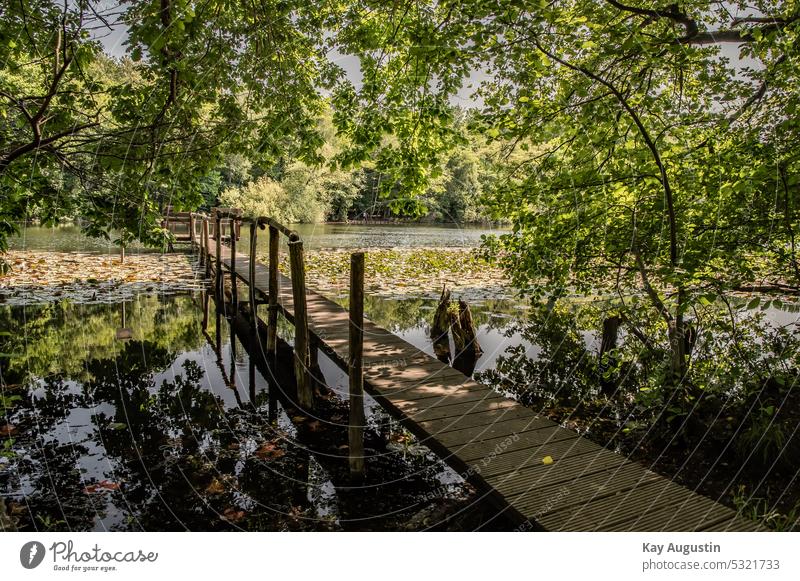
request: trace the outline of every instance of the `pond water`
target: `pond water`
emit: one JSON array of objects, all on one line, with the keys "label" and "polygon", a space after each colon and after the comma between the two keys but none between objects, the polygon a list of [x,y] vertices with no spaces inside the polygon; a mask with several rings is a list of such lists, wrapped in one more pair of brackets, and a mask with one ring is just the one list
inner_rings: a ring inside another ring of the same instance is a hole
[{"label": "pond water", "polygon": [[[382,248],[405,247],[474,247],[480,244],[481,236],[502,233],[508,230],[472,225],[462,226],[442,224],[295,224],[290,226],[302,236],[306,248]],[[50,227],[28,226],[22,225],[19,235],[9,239],[10,248],[20,250],[92,251],[118,253],[118,248],[109,241],[85,236],[77,225]],[[248,248],[249,230],[243,226],[240,248]],[[133,242],[127,251],[133,252],[150,251]],[[258,248],[266,250],[267,236],[261,234]]]},{"label": "pond water", "polygon": [[478,225],[426,224],[298,224],[290,226],[300,234],[307,248],[334,248],[338,249],[365,248],[452,247],[475,247],[480,244],[482,236],[509,232],[506,230]]},{"label": "pond water", "polygon": [[15,330],[0,336],[0,367],[6,416],[0,460],[0,495],[21,530],[391,530],[435,527],[454,517],[457,529],[478,526],[469,522],[479,506],[462,480],[368,400],[368,481],[358,488],[347,481],[345,376],[335,364],[320,354],[320,366],[325,384],[333,390],[315,417],[306,417],[280,398],[281,386],[271,382],[251,363],[230,322],[204,307],[205,292],[167,296],[142,294],[120,303],[83,305],[67,302],[0,308],[0,328]]},{"label": "pond water", "polygon": [[[75,300],[23,305],[0,304],[0,373],[7,423],[0,422],[0,495],[23,529],[172,530],[391,530],[435,527],[462,530],[483,526],[487,519],[485,504],[474,502],[474,491],[368,399],[369,483],[354,489],[346,478],[346,374],[320,354],[321,377],[332,393],[317,417],[309,418],[279,400],[281,386],[252,365],[226,319],[205,315],[203,292],[185,291],[170,296],[121,287],[112,289],[117,294],[78,304]],[[781,503],[788,512],[800,494],[782,494],[800,457],[796,389],[800,351],[798,306],[765,298],[756,310],[747,309],[750,297],[730,297],[737,322],[731,326],[727,308],[711,305],[699,310],[708,331],[700,336],[692,356],[693,369],[711,395],[674,423],[657,429],[673,438],[659,441],[651,427],[678,408],[646,399],[648,377],[659,372],[658,362],[643,356],[635,340],[620,330],[621,352],[628,362],[624,397],[613,401],[599,396],[598,333],[604,316],[602,300],[570,299],[553,312],[504,292],[469,300],[483,354],[466,371],[544,414],[701,492],[728,502],[733,481]],[[329,248],[470,248],[497,230],[415,225],[336,225],[298,226],[310,251]],[[433,355],[429,329],[438,301],[407,286],[391,296],[368,295],[365,300],[365,316]],[[111,247],[89,241],[75,228],[31,229],[11,244],[17,248],[117,252]],[[684,439],[675,439],[675,427],[705,433],[687,461]],[[757,424],[752,409],[772,410]],[[283,323],[280,335],[291,343],[292,329]],[[330,298],[346,304],[346,293],[333,293]],[[266,253],[267,236],[259,236],[259,248]],[[762,457],[781,460],[763,466]],[[747,467],[732,475],[730,465]],[[776,375],[781,382],[759,384]]]},{"label": "pond water", "polygon": [[[54,227],[19,225],[20,234],[9,238],[9,247],[13,250],[44,250],[64,252],[76,251],[118,254],[120,249],[110,241],[99,238],[89,237],[82,233],[80,227],[76,225],[65,225]],[[130,252],[155,252],[134,241],[125,251]]]},{"label": "pond water", "polygon": [[[261,370],[252,369],[247,352],[224,317],[204,316],[203,292],[161,293],[92,284],[92,292],[54,302],[0,305],[0,329],[15,331],[0,337],[0,366],[7,415],[5,447],[0,458],[0,493],[24,530],[329,530],[334,529],[391,530],[451,526],[459,530],[483,525],[485,503],[475,502],[470,487],[368,398],[368,446],[375,455],[368,460],[368,486],[352,490],[346,477],[346,374],[321,353],[319,359],[324,381],[334,394],[320,417],[304,419],[298,411],[282,405]],[[359,225],[299,226],[309,248],[381,246],[475,246],[488,230],[427,226]],[[428,353],[433,353],[428,328],[437,302],[417,297],[368,299],[365,314]],[[508,299],[476,303],[472,308],[484,354],[476,363],[476,371],[488,369],[507,345],[521,345],[521,338],[505,336],[504,330],[526,313],[523,304]],[[14,249],[115,253],[113,246],[84,237],[77,227],[29,228],[11,242]],[[283,324],[281,334],[291,342],[291,327]]]}]

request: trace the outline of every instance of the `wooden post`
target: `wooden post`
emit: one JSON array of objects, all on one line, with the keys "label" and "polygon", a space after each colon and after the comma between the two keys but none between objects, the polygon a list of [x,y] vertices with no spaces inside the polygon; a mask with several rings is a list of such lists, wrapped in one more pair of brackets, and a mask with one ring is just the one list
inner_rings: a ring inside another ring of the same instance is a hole
[{"label": "wooden post", "polygon": [[271,225],[269,227],[269,255],[268,306],[267,354],[271,356],[273,360],[277,352],[277,322],[278,308],[277,304],[278,286],[279,233],[278,229]]},{"label": "wooden post", "polygon": [[256,246],[257,238],[258,220],[253,220],[250,225],[250,237],[249,256],[248,277],[249,281],[248,290],[248,296],[252,320],[252,326],[255,331],[256,327],[257,313],[255,278]]},{"label": "wooden post", "polygon": [[256,397],[255,374],[255,353],[251,353],[249,357],[248,376],[248,395],[251,406],[254,408],[256,407]]},{"label": "wooden post", "polygon": [[217,307],[215,310],[215,339],[216,355],[218,359],[220,356],[222,345],[222,335],[221,310],[218,304],[219,298],[217,298]]},{"label": "wooden post", "polygon": [[194,250],[195,242],[195,222],[194,213],[190,212],[189,217],[190,244],[192,251]]},{"label": "wooden post", "polygon": [[207,329],[209,317],[209,300],[207,292],[203,289],[201,292],[201,298],[203,311],[202,330],[205,332]]},{"label": "wooden post", "polygon": [[348,430],[349,444],[349,465],[351,477],[358,479],[363,478],[365,472],[364,453],[364,428],[365,420],[363,390],[363,312],[364,290],[364,252],[351,253],[350,270],[349,341],[348,373],[349,377],[349,426]]},{"label": "wooden post", "polygon": [[209,227],[209,223],[208,218],[204,218],[202,224],[202,237],[203,251],[205,271],[207,278],[210,274],[210,254]]},{"label": "wooden post", "polygon": [[289,248],[295,331],[295,372],[297,385],[298,403],[305,409],[309,410],[313,408],[313,394],[310,381],[309,334],[306,298],[305,273],[302,241],[297,234],[293,234],[289,241]]},{"label": "wooden post", "polygon": [[221,256],[222,252],[221,239],[221,218],[218,212],[215,216],[215,227],[214,234],[215,240],[216,260],[215,264],[216,268],[216,274],[215,285],[218,302],[222,302],[223,294],[222,261]]},{"label": "wooden post", "polygon": [[238,311],[238,295],[236,271],[236,236],[234,235],[237,218],[231,218],[230,221],[231,226],[230,245],[230,269],[232,304],[234,316]]}]

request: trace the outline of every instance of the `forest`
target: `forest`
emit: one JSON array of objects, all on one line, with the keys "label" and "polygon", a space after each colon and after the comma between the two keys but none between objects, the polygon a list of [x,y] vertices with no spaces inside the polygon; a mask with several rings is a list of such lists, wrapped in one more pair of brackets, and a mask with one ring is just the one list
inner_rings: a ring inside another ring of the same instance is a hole
[{"label": "forest", "polygon": [[[682,481],[776,529],[796,528],[800,505],[797,483],[800,347],[795,320],[800,284],[800,6],[796,0],[659,1],[622,0],[337,0],[321,3],[298,0],[130,0],[117,2],[34,0],[1,0],[0,30],[0,271],[14,271],[4,254],[26,225],[77,224],[84,235],[118,244],[165,249],[172,238],[161,222],[165,208],[195,212],[218,206],[241,208],[245,217],[269,216],[282,223],[480,224],[499,228],[482,239],[460,277],[480,277],[485,264],[497,269],[530,316],[510,326],[494,325],[490,307],[476,309],[478,323],[538,347],[538,357],[516,343],[474,378],[535,409],[550,408],[549,416],[647,463],[665,457],[680,471],[682,453],[693,451],[698,466]],[[368,296],[367,314],[390,329],[408,330],[435,306],[428,296],[399,303]],[[425,277],[439,268],[423,257],[404,264],[403,277]],[[397,273],[396,256],[368,271],[383,279]],[[28,356],[12,366],[15,383],[23,383]],[[464,255],[442,253],[452,272]],[[332,269],[311,257],[310,271]],[[42,351],[45,359],[62,344],[60,339]]]}]

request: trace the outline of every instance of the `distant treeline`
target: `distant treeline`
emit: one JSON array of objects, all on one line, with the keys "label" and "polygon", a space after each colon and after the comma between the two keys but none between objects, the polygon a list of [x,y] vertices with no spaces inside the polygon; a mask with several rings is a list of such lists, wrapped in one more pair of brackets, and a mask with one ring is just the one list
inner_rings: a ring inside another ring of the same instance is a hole
[{"label": "distant treeline", "polygon": [[[452,150],[437,170],[436,175],[425,192],[410,204],[402,192],[386,198],[380,185],[388,178],[368,162],[351,170],[342,169],[331,162],[311,166],[303,161],[284,158],[266,168],[240,154],[227,154],[219,166],[201,178],[200,188],[207,208],[218,205],[242,208],[247,216],[268,215],[287,223],[315,223],[328,221],[391,220],[457,223],[478,223],[491,221],[483,202],[497,175],[494,161],[498,147],[487,144],[480,134],[469,131],[467,117],[464,112],[458,125],[464,141]],[[338,154],[339,145],[329,120],[326,116],[321,122],[322,133],[326,140],[321,151],[329,162]]]}]

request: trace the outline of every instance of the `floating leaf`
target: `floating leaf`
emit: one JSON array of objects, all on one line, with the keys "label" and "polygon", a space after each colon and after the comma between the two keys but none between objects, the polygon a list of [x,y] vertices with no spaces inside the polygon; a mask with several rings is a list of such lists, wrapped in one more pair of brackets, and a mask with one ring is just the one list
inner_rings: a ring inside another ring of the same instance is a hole
[{"label": "floating leaf", "polygon": [[16,426],[9,424],[4,425],[0,426],[0,436],[6,437],[14,435],[18,433],[18,429]]},{"label": "floating leaf", "polygon": [[107,480],[103,480],[99,482],[85,487],[84,492],[88,494],[91,494],[99,492],[110,491],[118,490],[120,487],[119,483]]},{"label": "floating leaf", "polygon": [[271,460],[279,458],[285,456],[285,451],[277,447],[277,445],[271,442],[267,442],[260,447],[256,450],[255,455],[259,458],[263,460]]},{"label": "floating leaf", "polygon": [[225,487],[222,482],[218,478],[214,478],[210,484],[206,487],[205,492],[208,494],[221,494],[225,492]]},{"label": "floating leaf", "polygon": [[238,522],[244,518],[245,512],[241,510],[237,510],[231,507],[229,507],[223,511],[221,518],[228,521],[233,522]]}]

